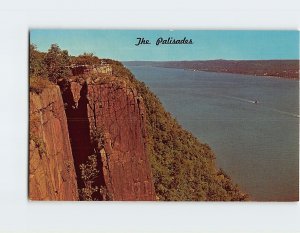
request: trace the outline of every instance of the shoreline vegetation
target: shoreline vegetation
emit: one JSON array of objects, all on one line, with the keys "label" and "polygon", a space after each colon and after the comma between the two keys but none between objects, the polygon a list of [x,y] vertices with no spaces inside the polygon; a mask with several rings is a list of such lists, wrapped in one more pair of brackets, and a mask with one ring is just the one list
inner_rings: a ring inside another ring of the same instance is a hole
[{"label": "shoreline vegetation", "polygon": [[220,73],[227,73],[258,76],[267,77],[273,77],[289,79],[299,80],[299,60],[223,60],[218,60],[196,61],[124,61],[123,64],[131,66],[149,66],[167,68],[173,68],[189,70],[196,71],[215,72]]},{"label": "shoreline vegetation", "polygon": [[[30,97],[38,95],[41,99],[44,90],[52,86],[59,87],[62,93],[67,90],[71,82],[76,82],[76,85],[88,88],[92,81],[95,80],[93,85],[101,85],[105,83],[116,87],[115,91],[121,88],[117,85],[120,81],[139,95],[137,103],[142,102],[145,107],[145,123],[142,127],[146,129],[145,138],[146,154],[149,159],[152,173],[151,179],[154,184],[156,200],[167,201],[242,201],[249,200],[249,195],[243,192],[239,188],[223,170],[217,167],[214,154],[211,148],[182,127],[172,115],[166,111],[157,96],[142,82],[138,81],[130,71],[121,62],[108,59],[101,59],[90,53],[85,53],[76,57],[69,55],[67,50],[61,50],[57,44],[53,44],[47,52],[39,52],[35,45],[30,45],[29,58],[29,85]],[[85,200],[94,200],[97,195],[104,201],[103,190],[108,190],[106,182],[100,187],[84,186],[85,183],[92,184],[100,177],[94,167],[102,171],[104,162],[99,156],[91,162],[87,159],[84,163],[74,163],[74,168],[81,172],[77,172],[77,181],[79,189],[78,194],[83,192],[89,197]],[[52,158],[42,136],[36,133],[33,122],[40,123],[30,114],[30,135],[29,142],[32,147],[43,147],[41,158]],[[70,67],[80,67],[92,66],[104,63],[113,68],[110,74],[97,74],[89,72],[75,76]],[[100,145],[107,144],[106,137],[97,136],[96,141],[101,141]],[[111,179],[118,179],[119,184],[127,184],[122,175]],[[76,147],[71,143],[74,158]],[[78,106],[72,105],[70,109],[74,112]],[[30,189],[37,189],[32,182]],[[93,176],[93,180],[86,180],[88,176]],[[117,101],[113,97],[109,102]],[[73,129],[68,124],[69,132]],[[114,146],[110,148],[113,154]],[[56,173],[52,169],[49,173]],[[79,93],[82,95],[88,91]],[[83,155],[88,158],[89,154]],[[88,171],[84,170],[88,166]],[[134,178],[138,180],[139,176]]]}]

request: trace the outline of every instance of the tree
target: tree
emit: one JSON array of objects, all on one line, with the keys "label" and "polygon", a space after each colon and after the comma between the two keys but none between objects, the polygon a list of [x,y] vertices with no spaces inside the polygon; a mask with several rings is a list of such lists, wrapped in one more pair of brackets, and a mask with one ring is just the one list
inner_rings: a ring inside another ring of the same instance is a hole
[{"label": "tree", "polygon": [[32,44],[30,44],[29,51],[29,76],[32,77],[46,76],[46,73],[45,68],[43,63],[43,59],[45,54],[38,51],[36,45]]},{"label": "tree", "polygon": [[71,75],[71,72],[69,67],[70,63],[70,59],[67,50],[61,50],[59,46],[56,44],[52,44],[46,55],[44,59],[44,63],[46,67],[48,73],[48,77],[50,81],[56,83],[61,79],[66,78]]},{"label": "tree", "polygon": [[93,53],[88,53],[84,52],[83,54],[73,58],[73,63],[77,65],[93,65],[100,64],[101,62],[101,61],[96,55],[95,57]]}]

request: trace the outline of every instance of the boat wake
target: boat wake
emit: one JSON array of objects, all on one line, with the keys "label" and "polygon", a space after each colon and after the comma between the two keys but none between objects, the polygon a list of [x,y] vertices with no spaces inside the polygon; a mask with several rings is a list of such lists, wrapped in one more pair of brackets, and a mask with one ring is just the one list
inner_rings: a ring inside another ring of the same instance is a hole
[{"label": "boat wake", "polygon": [[298,114],[294,114],[294,113],[287,112],[280,110],[272,108],[266,107],[267,108],[272,111],[286,115],[298,118],[300,117]]},{"label": "boat wake", "polygon": [[[273,108],[267,107],[268,106],[263,106],[263,107],[275,112],[286,115],[298,118],[300,118],[300,115],[284,111]],[[254,104],[258,104],[259,102],[256,100],[246,99],[232,96],[222,95],[222,97],[224,97],[237,100],[240,101]]]},{"label": "boat wake", "polygon": [[237,100],[244,102],[246,102],[254,104],[258,103],[258,101],[256,100],[247,99],[235,97],[233,96],[221,95],[224,97]]}]

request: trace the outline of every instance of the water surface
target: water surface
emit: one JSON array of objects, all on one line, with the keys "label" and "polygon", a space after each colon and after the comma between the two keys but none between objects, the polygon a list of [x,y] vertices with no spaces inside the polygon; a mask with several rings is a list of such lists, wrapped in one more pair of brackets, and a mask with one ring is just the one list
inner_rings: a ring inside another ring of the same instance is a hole
[{"label": "water surface", "polygon": [[159,97],[167,111],[171,112],[183,127],[189,130],[203,142],[208,143],[216,154],[218,166],[224,169],[244,191],[250,194],[252,200],[263,201],[285,201],[298,200],[298,143],[298,125],[299,119],[298,98],[298,81],[276,78],[259,77],[247,75],[193,71],[189,70],[143,66],[128,66],[138,80],[145,82],[155,94]]}]

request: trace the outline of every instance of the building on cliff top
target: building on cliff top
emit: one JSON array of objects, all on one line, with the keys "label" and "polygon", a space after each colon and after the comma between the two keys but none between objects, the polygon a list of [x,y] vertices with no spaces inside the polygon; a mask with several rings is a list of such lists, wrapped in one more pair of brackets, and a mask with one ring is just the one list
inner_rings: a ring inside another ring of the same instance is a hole
[{"label": "building on cliff top", "polygon": [[82,65],[77,65],[73,64],[70,66],[69,67],[71,70],[73,75],[77,75],[89,73],[99,74],[103,74],[112,75],[112,69],[111,65],[108,64],[103,61],[102,60],[100,65],[90,65],[86,64]]}]

